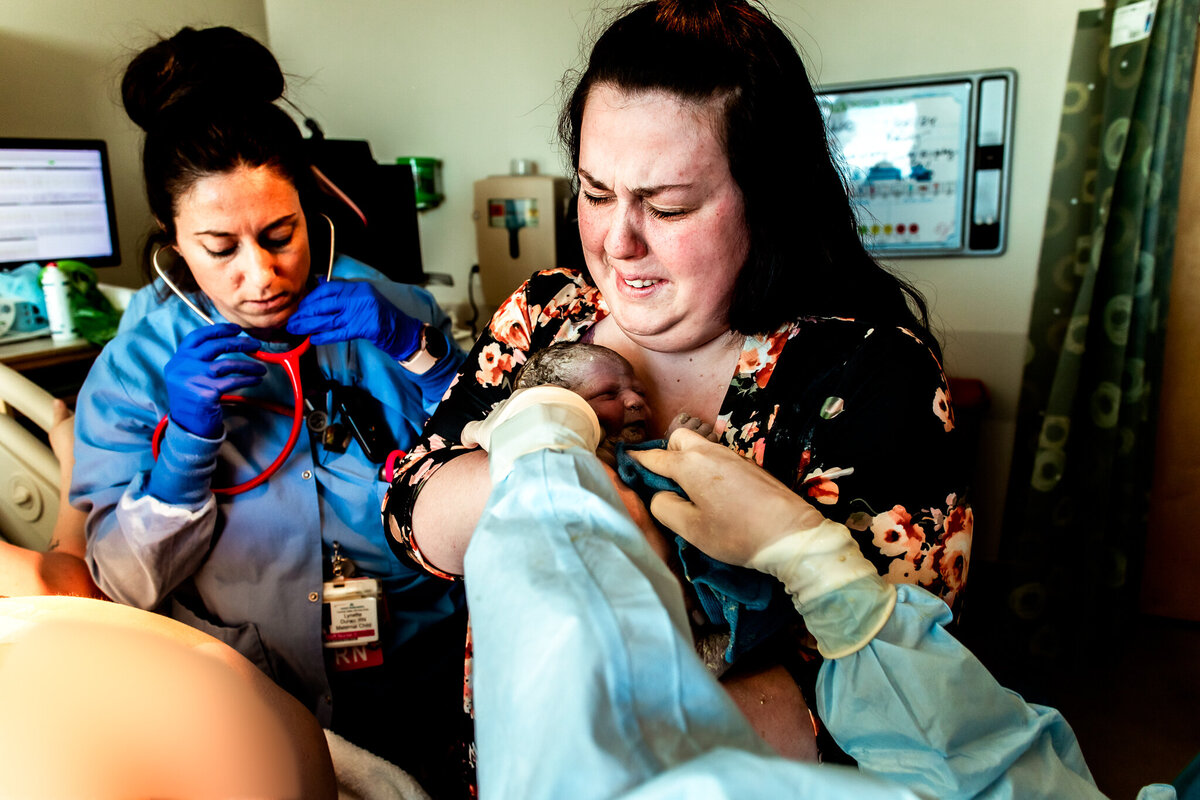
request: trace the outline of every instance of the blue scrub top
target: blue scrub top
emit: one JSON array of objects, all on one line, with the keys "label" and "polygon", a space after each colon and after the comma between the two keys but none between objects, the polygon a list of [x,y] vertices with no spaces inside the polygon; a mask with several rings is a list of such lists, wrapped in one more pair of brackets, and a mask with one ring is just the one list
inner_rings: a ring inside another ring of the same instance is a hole
[{"label": "blue scrub top", "polygon": [[[160,302],[153,284],[135,294],[123,320],[121,333],[103,349],[78,397],[72,504],[87,512],[87,560],[96,583],[112,599],[142,608],[158,610],[228,642],[313,710],[325,727],[331,726],[333,702],[322,643],[322,589],[334,540],[364,575],[381,578],[393,622],[385,631],[385,659],[421,660],[419,655],[396,652],[413,638],[462,610],[462,590],[399,564],[386,543],[379,511],[387,485],[353,440],[342,454],[310,441],[307,429],[278,473],[256,488],[241,495],[214,497],[208,487],[236,485],[257,475],[281,453],[291,428],[291,417],[248,406],[227,409],[225,439],[215,443],[168,425],[164,448],[171,447],[177,462],[197,471],[191,503],[171,506],[146,492],[154,462],[150,445],[152,431],[168,410],[163,369],[185,335],[206,324],[175,295]],[[463,356],[452,343],[452,356],[423,376],[414,376],[369,342],[356,340],[314,347],[322,373],[339,384],[361,387],[380,402],[387,424],[403,451],[415,441],[427,416],[440,399]],[[369,281],[398,308],[443,330],[451,343],[449,319],[425,289],[392,283],[375,270],[341,256],[333,267],[336,279]],[[292,407],[292,388],[282,368],[271,366],[262,383],[241,393]],[[222,318],[201,294],[198,299],[216,322]],[[216,453],[216,468],[209,483],[204,477]]]}]

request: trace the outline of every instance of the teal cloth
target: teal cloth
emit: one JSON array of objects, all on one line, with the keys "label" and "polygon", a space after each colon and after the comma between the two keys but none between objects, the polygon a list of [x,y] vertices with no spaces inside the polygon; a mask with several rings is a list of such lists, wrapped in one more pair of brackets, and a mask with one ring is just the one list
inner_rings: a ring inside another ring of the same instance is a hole
[{"label": "teal cloth", "polygon": [[[677,535],[675,541],[686,579],[691,583],[707,619],[714,624],[728,624],[730,639],[724,655],[726,662],[732,663],[794,618],[794,609],[780,583],[773,577],[752,569],[730,565],[710,557]],[[672,480],[646,469],[627,453],[631,450],[662,449],[666,447],[666,440],[660,439],[638,444],[616,443],[617,473],[648,507],[654,494],[660,491],[670,491],[686,498],[684,491]]]}]

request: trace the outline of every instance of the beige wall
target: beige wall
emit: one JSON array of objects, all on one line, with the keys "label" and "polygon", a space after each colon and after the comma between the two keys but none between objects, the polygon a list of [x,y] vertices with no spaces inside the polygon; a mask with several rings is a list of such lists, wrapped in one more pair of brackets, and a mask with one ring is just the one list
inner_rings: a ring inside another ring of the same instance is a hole
[{"label": "beige wall", "polygon": [[1015,416],[1026,349],[1028,324],[1066,75],[1078,10],[1102,6],[1100,0],[910,0],[904,3],[882,3],[877,0],[844,0],[836,3],[792,2],[771,4],[789,22],[806,52],[814,79],[826,83],[1009,66],[1017,71],[1017,84],[1008,250],[1000,257],[898,260],[893,263],[929,297],[951,374],[983,379],[992,394],[992,407],[983,427],[976,493],[976,555],[994,556],[1015,428]]},{"label": "beige wall", "polygon": [[160,0],[0,0],[0,136],[95,138],[106,140],[110,150],[122,260],[121,266],[103,271],[102,280],[134,287],[142,282],[139,260],[141,244],[151,222],[140,177],[140,131],[124,116],[117,87],[125,64],[133,54],[162,35],[169,35],[184,25],[202,26],[226,23],[266,40],[265,14],[261,0],[192,0],[186,3]]},{"label": "beige wall", "polygon": [[[472,181],[506,171],[511,158],[536,159],[545,173],[563,173],[561,157],[553,140],[563,71],[581,61],[581,43],[604,17],[599,0],[361,0],[333,3],[322,0],[195,0],[187,3],[142,0],[0,0],[0,127],[6,135],[93,136],[108,139],[113,157],[124,265],[108,279],[136,285],[138,247],[149,221],[138,176],[136,131],[120,110],[114,87],[124,61],[157,33],[169,33],[183,24],[232,24],[268,41],[291,77],[291,96],[333,136],[367,138],[380,161],[410,154],[443,158],[447,200],[441,207],[421,213],[420,225],[426,269],[453,275],[454,287],[434,287],[439,300],[451,308],[465,301],[467,272],[476,259],[471,209]],[[1008,253],[996,258],[906,260],[895,264],[931,298],[952,373],[982,378],[993,392],[993,407],[986,422],[977,499],[978,554],[992,553],[1008,466],[1028,318],[1063,87],[1077,10],[1100,5],[1099,0],[909,0],[903,4],[869,0],[777,0],[768,6],[802,45],[815,81],[826,83],[1010,66],[1018,72],[1016,129]]]},{"label": "beige wall", "polygon": [[[457,304],[466,298],[465,279],[476,254],[471,216],[472,181],[507,169],[510,158],[536,158],[545,172],[562,171],[561,159],[552,141],[562,71],[579,62],[581,37],[596,24],[592,8],[612,6],[592,0],[526,0],[504,3],[481,0],[360,0],[352,5],[313,0],[265,0],[272,47],[288,69],[308,79],[293,82],[294,95],[306,111],[317,116],[331,135],[369,138],[380,161],[408,154],[443,158],[447,200],[442,207],[423,213],[420,221],[425,268],[454,275],[455,287],[436,290],[443,303]],[[996,258],[906,260],[895,264],[930,297],[944,341],[950,371],[984,379],[993,394],[993,407],[984,426],[977,504],[977,554],[993,553],[1009,459],[1027,326],[1062,95],[1077,10],[1102,5],[1098,0],[910,0],[900,3],[871,0],[777,0],[768,6],[801,44],[815,81],[829,83],[1009,66],[1019,73],[1008,252]]]}]

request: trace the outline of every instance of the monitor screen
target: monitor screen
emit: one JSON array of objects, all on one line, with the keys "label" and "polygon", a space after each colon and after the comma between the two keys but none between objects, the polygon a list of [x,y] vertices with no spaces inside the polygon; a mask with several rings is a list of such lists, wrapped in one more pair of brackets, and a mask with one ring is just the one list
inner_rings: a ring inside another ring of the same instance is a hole
[{"label": "monitor screen", "polygon": [[967,169],[961,146],[967,139],[971,85],[967,82],[951,83],[827,93],[820,98],[830,132],[840,146],[853,199],[860,209],[860,233],[876,242],[900,249],[936,247],[958,249],[963,243],[963,226],[960,213]]},{"label": "monitor screen", "polygon": [[817,94],[833,147],[840,157],[858,219],[860,236],[874,252],[890,256],[923,255],[997,255],[1004,251],[1015,73],[1008,69],[881,82],[870,82],[829,87]]},{"label": "monitor screen", "polygon": [[24,263],[74,259],[96,266],[114,266],[120,262],[110,171],[105,143],[98,140],[69,140],[0,138],[0,268],[10,268]]}]

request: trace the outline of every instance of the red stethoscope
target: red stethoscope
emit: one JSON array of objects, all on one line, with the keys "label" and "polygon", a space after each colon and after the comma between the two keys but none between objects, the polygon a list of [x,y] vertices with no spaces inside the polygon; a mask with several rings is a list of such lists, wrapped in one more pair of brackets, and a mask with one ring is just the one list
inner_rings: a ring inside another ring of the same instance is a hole
[{"label": "red stethoscope", "polygon": [[[222,395],[220,399],[223,404],[249,404],[285,415],[292,415],[292,427],[288,438],[282,450],[272,463],[258,475],[240,484],[223,488],[211,488],[212,494],[230,496],[247,492],[268,480],[283,464],[291,454],[305,425],[305,419],[300,367],[300,358],[311,346],[311,340],[307,337],[293,349],[279,353],[260,350],[251,353],[251,357],[268,364],[276,364],[282,366],[287,374],[293,391],[293,407],[289,409],[281,404],[238,395]],[[213,320],[187,297],[167,275],[158,262],[159,249],[155,249],[152,255],[152,263],[157,274],[172,291],[178,297],[194,312],[209,325],[213,324]],[[154,431],[151,444],[153,457],[157,460],[160,450],[161,440],[169,423],[169,413],[162,417]],[[323,214],[330,227],[330,253],[326,279],[331,280],[334,260],[334,226],[329,217]]]}]

